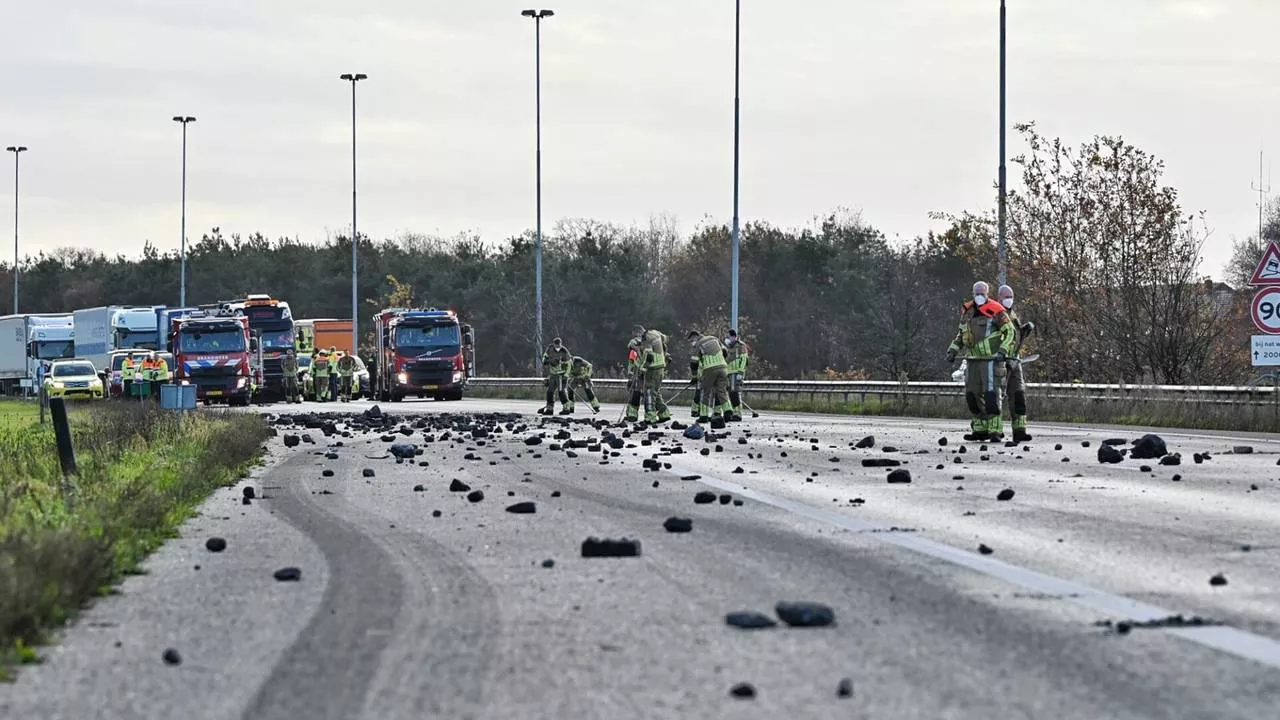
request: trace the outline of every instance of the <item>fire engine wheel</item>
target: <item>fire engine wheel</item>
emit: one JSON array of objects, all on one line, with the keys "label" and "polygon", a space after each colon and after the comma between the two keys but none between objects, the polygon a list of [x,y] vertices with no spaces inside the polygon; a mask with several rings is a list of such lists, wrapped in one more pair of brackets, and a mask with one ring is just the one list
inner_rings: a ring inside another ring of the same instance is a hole
[{"label": "fire engine wheel", "polygon": [[463,394],[461,390],[457,390],[444,394],[441,398],[448,401],[461,401],[463,398]]},{"label": "fire engine wheel", "polygon": [[396,403],[404,400],[404,394],[392,391],[390,398],[390,402]]}]

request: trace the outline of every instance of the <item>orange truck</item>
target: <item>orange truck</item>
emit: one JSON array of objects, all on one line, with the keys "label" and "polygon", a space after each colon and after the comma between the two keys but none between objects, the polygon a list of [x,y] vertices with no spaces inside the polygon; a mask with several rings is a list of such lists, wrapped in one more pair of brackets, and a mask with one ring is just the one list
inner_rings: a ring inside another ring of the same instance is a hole
[{"label": "orange truck", "polygon": [[295,321],[296,337],[296,349],[301,354],[308,354],[316,347],[327,349],[332,346],[349,354],[355,354],[355,350],[352,346],[352,320],[332,319],[304,319]]}]

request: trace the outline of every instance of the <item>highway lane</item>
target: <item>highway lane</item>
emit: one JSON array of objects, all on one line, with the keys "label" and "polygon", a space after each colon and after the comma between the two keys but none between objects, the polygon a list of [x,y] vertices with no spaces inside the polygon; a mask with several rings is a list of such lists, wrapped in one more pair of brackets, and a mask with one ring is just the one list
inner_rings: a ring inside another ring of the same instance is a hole
[{"label": "highway lane", "polygon": [[[521,442],[530,431],[475,440],[424,442],[422,429],[404,440],[421,444],[425,466],[393,463],[377,435],[342,438],[335,461],[320,456],[327,439],[286,450],[274,439],[270,467],[249,481],[267,495],[234,521],[211,520],[238,492],[226,491],[149,563],[151,574],[126,581],[123,594],[102,601],[15,685],[0,689],[0,715],[47,717],[631,717],[1051,717],[1055,718],[1266,717],[1280,697],[1280,558],[1280,439],[1160,431],[1185,464],[1168,468],[1147,460],[1099,466],[1096,447],[1107,437],[1134,438],[1141,432],[1055,426],[1039,429],[1030,449],[960,444],[958,422],[768,414],[734,427],[717,443],[684,440],[671,430],[647,448],[635,434],[615,458],[576,449],[578,457]],[[724,613],[749,609],[770,613],[778,600],[819,600],[836,610],[835,627],[746,631],[726,627]],[[520,412],[535,429],[534,402],[471,400],[382,405],[388,413]],[[1202,615],[1231,629],[1112,631],[1094,624],[1102,620],[1148,619],[1153,611]],[[578,545],[589,535],[640,538],[640,558],[581,558]],[[885,483],[886,469],[861,467],[862,458],[897,458],[914,476],[910,485]],[[371,403],[266,408],[267,412],[362,411]],[[672,469],[644,473],[641,460],[677,444],[685,452],[661,457]],[[231,544],[216,560],[202,549],[203,538],[216,528]],[[694,505],[700,490],[730,493],[745,503]],[[671,514],[693,518],[693,533],[667,534],[661,524]],[[275,583],[270,572],[287,563],[304,569],[300,583]],[[169,644],[185,652],[182,667],[164,667],[158,655]],[[476,504],[448,488],[454,478],[486,495]],[[728,689],[740,681],[756,686],[756,700],[733,700]],[[510,515],[504,506],[525,499],[538,504],[534,515]],[[590,425],[569,425],[573,438],[598,438]],[[835,697],[842,678],[853,680],[853,698]],[[872,450],[849,447],[867,433],[877,436]],[[1226,454],[1232,446],[1248,443],[1253,455]],[[1190,454],[1207,450],[1213,459],[1195,465]],[[598,418],[616,419],[621,408],[607,406]]]}]

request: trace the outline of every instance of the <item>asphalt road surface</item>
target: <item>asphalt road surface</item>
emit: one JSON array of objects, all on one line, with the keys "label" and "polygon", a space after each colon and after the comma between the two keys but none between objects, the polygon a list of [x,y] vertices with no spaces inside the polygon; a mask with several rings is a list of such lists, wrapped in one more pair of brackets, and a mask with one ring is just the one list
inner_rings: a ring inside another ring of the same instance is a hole
[{"label": "asphalt road surface", "polygon": [[[472,400],[383,404],[389,429],[370,431],[338,421],[337,434],[280,426],[266,465],[239,486],[221,492],[116,595],[99,602],[13,684],[0,687],[0,717],[13,718],[828,718],[1272,718],[1280,709],[1280,437],[1158,431],[1182,465],[1131,459],[1100,465],[1097,450],[1109,437],[1132,441],[1143,431],[1040,425],[1027,448],[962,443],[960,422],[772,414],[731,425],[714,441],[686,439],[671,429],[634,432],[615,451],[580,412],[571,425],[534,416],[535,402]],[[730,611],[756,611],[772,618],[781,601],[821,602],[835,613],[833,625],[745,630],[726,624]],[[589,537],[639,539],[639,557],[582,557],[582,542]],[[363,412],[371,403],[265,407],[267,413]],[[422,451],[398,465],[383,435]],[[663,522],[673,516],[692,519],[691,533],[668,533]],[[289,565],[302,570],[297,582],[276,581],[272,573]],[[863,467],[863,459],[897,459],[899,467]],[[225,553],[204,549],[211,535],[227,539]],[[533,515],[505,511],[522,500],[536,504]],[[755,688],[752,699],[730,695],[740,682]],[[898,468],[910,471],[911,483],[886,482]],[[254,486],[260,499],[241,505],[242,487]],[[596,420],[615,421],[621,408],[606,406]],[[161,660],[166,647],[181,653],[181,665]],[[286,434],[314,439],[286,449]],[[876,436],[872,448],[851,447],[866,435]],[[715,493],[711,504],[694,503],[698,492]]]}]

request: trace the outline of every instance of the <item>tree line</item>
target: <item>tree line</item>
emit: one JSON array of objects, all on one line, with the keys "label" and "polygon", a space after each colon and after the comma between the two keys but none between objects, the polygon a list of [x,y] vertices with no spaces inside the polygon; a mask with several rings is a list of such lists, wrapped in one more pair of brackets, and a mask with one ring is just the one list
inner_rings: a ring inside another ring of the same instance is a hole
[{"label": "tree line", "polygon": [[[1038,326],[1027,346],[1042,358],[1027,368],[1031,381],[1216,384],[1248,382],[1254,375],[1247,358],[1249,328],[1246,293],[1212,282],[1201,273],[1205,218],[1182,210],[1176,190],[1163,183],[1164,163],[1118,137],[1098,136],[1076,147],[1043,136],[1030,124],[1018,126],[1027,151],[1013,160],[1023,182],[1008,195],[1008,277],[1018,296],[1018,311]],[[839,209],[815,220],[811,227],[786,229],[764,222],[748,223],[741,232],[740,333],[754,346],[753,377],[930,380],[950,377],[944,351],[957,326],[958,309],[976,279],[996,282],[996,224],[994,210],[946,215],[948,229],[895,244],[853,212]],[[684,236],[670,218],[656,217],[644,226],[624,226],[587,219],[562,219],[544,238],[544,342],[558,335],[571,350],[595,363],[601,376],[620,373],[631,326],[638,322],[670,334],[676,358],[684,358],[683,337],[692,328],[723,335],[728,329],[730,233],[727,227],[709,223]],[[472,235],[445,238],[411,234],[385,239],[358,238],[360,323],[365,334],[376,310],[393,304],[452,308],[476,328],[478,369],[483,376],[535,374],[534,241],[528,233],[494,242]],[[339,236],[319,242],[224,234],[215,227],[188,248],[188,301],[196,305],[262,291],[290,302],[296,317],[349,317],[351,238]],[[147,243],[139,258],[69,247],[25,259],[22,266],[22,312],[56,312],[108,304],[177,304],[179,259]],[[1258,237],[1238,242],[1227,278],[1241,289],[1262,251]],[[1280,239],[1280,205],[1271,205],[1262,240]]]}]

